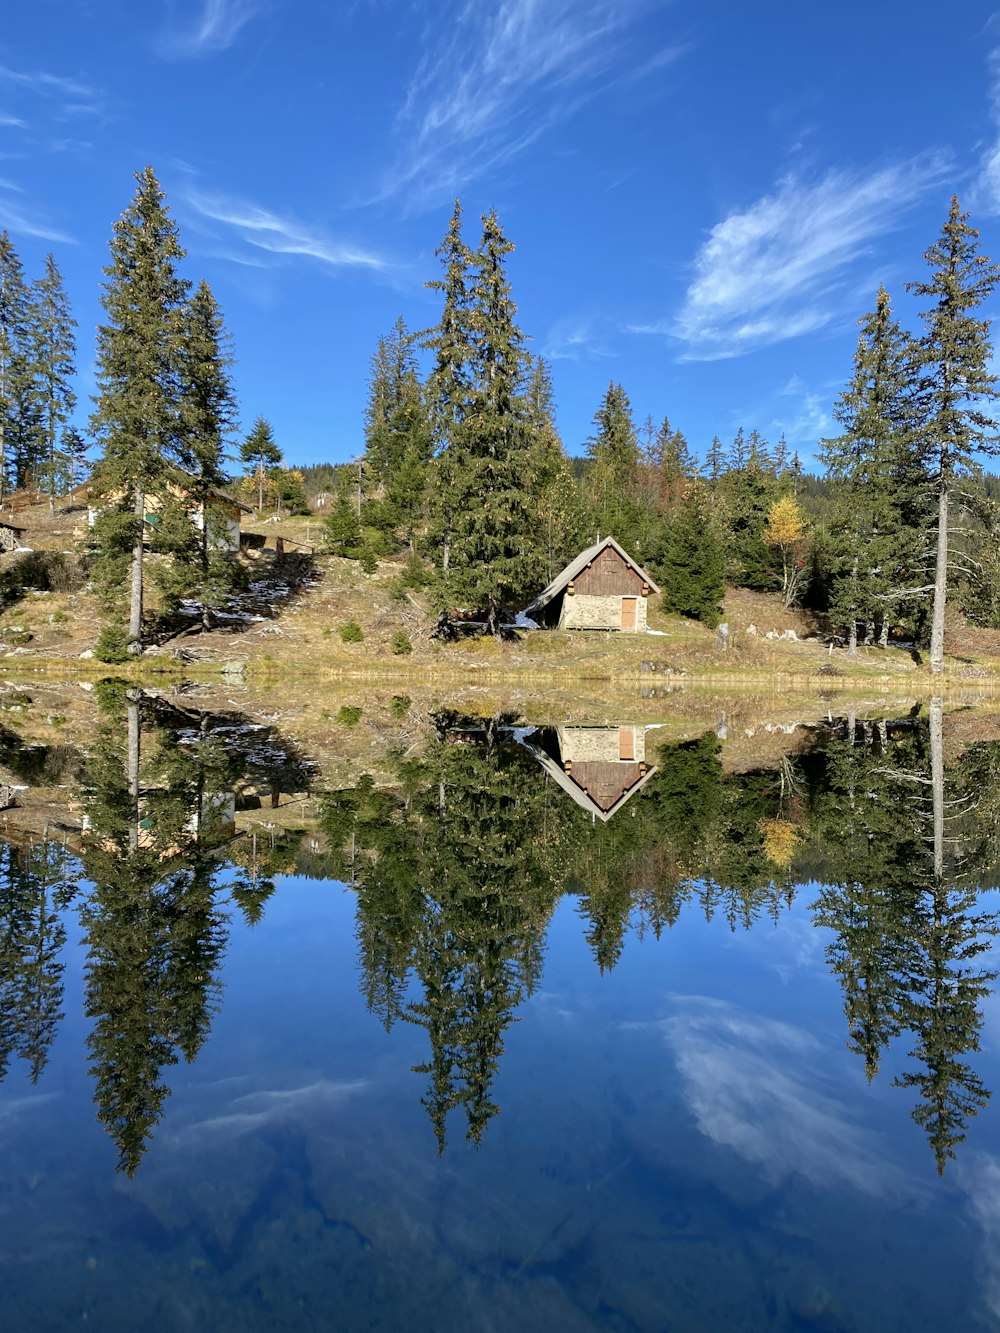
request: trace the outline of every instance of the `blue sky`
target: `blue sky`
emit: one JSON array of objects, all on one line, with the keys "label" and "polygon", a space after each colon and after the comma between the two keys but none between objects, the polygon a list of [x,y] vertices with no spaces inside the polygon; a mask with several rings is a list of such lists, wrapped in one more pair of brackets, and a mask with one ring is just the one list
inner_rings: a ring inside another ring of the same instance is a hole
[{"label": "blue sky", "polygon": [[113,222],[130,200],[134,170],[154,164],[188,248],[187,276],[211,282],[234,339],[243,423],[267,415],[290,462],[348,459],[359,452],[369,355],[400,313],[414,329],[435,323],[435,296],[425,290],[456,194],[465,208],[468,240],[478,240],[478,215],[494,206],[516,249],[509,266],[522,326],[553,366],[560,428],[569,451],[580,452],[609,379],[624,383],[638,417],[668,415],[702,455],[714,432],[729,440],[740,424],[776,439],[781,430],[806,458],[831,426],[830,409],[849,371],[858,320],[884,281],[905,323],[916,321],[902,282],[923,275],[922,253],[936,236],[955,191],[981,230],[984,251],[1000,259],[1000,15],[968,0],[945,22],[926,0],[839,0],[836,5],[770,0],[148,0],[39,0],[8,6],[0,36],[0,215],[32,275],[51,248],[63,269],[80,327],[81,392],[89,392],[99,284]]}]

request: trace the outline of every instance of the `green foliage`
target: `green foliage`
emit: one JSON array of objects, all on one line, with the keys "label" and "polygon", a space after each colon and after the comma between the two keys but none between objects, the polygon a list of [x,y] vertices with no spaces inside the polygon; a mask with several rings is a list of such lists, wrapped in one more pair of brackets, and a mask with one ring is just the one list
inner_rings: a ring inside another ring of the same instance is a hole
[{"label": "green foliage", "polygon": [[347,486],[342,482],[338,490],[335,503],[325,522],[325,548],[329,553],[350,559],[358,559],[362,552],[362,534],[360,518],[347,490]]},{"label": "green foliage", "polygon": [[78,460],[72,457],[79,447],[75,436],[65,434],[76,404],[76,396],[72,382],[76,367],[75,321],[72,317],[61,274],[53,256],[48,254],[43,275],[32,287],[30,307],[32,354],[40,411],[40,447],[38,459],[24,459],[20,468],[15,468],[15,484],[20,484],[16,473],[21,472],[21,482],[31,466],[51,498],[72,488]]},{"label": "green foliage", "polygon": [[700,620],[713,629],[719,622],[724,591],[725,555],[722,541],[707,495],[699,484],[690,484],[673,518],[663,525],[658,543],[652,555],[651,568],[662,590],[661,605],[668,611]]},{"label": "green foliage", "polygon": [[110,620],[101,627],[94,648],[95,657],[102,662],[112,664],[120,664],[129,660],[130,656],[128,645],[127,629],[120,621]]},{"label": "green foliage", "polygon": [[363,710],[359,707],[352,705],[344,705],[339,710],[337,716],[337,720],[340,724],[350,728],[355,727],[360,721],[363,715]]},{"label": "green foliage", "polygon": [[412,651],[412,644],[408,635],[402,629],[394,633],[390,644],[391,652],[395,655],[409,655]]},{"label": "green foliage", "polygon": [[586,479],[586,490],[594,523],[601,536],[614,536],[627,550],[641,554],[648,542],[649,518],[640,501],[641,483],[639,442],[628,397],[620,384],[611,382],[594,417],[594,433],[587,443],[587,453],[591,463]]},{"label": "green foliage", "polygon": [[264,492],[268,477],[273,471],[281,466],[283,454],[275,441],[271,423],[261,416],[255,419],[252,429],[240,446],[240,458],[245,466],[248,476],[256,479],[258,491],[258,511],[264,508]]},{"label": "green foliage", "polygon": [[343,642],[348,643],[354,643],[363,641],[364,635],[362,628],[357,621],[351,620],[339,626],[339,631],[338,631]]}]

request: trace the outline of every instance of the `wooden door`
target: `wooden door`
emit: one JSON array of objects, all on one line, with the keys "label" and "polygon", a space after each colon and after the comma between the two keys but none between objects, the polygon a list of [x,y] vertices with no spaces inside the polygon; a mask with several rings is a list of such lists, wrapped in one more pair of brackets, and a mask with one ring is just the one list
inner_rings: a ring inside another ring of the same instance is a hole
[{"label": "wooden door", "polygon": [[637,598],[631,597],[623,597],[621,607],[621,630],[635,633],[637,625]]},{"label": "wooden door", "polygon": [[635,761],[635,729],[631,727],[619,727],[619,761]]}]

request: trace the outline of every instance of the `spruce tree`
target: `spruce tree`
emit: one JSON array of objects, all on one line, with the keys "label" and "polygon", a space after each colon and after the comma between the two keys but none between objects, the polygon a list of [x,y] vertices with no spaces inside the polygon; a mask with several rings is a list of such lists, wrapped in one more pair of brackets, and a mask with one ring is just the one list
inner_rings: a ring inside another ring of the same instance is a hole
[{"label": "spruce tree", "polygon": [[484,216],[482,240],[475,259],[468,320],[472,336],[471,385],[463,417],[452,426],[452,438],[447,447],[449,493],[447,527],[441,538],[448,555],[441,591],[444,610],[466,607],[483,612],[488,633],[499,634],[501,626],[500,612],[520,604],[543,583],[545,563],[530,492],[532,468],[532,436],[521,392],[526,356],[506,273],[506,258],[514,248],[503,233],[495,213]]},{"label": "spruce tree", "polygon": [[852,379],[836,403],[833,414],[845,433],[822,442],[822,458],[837,490],[833,526],[839,551],[830,609],[836,620],[847,627],[850,652],[856,651],[858,620],[880,621],[886,633],[891,615],[904,605],[923,557],[925,490],[923,470],[913,447],[915,419],[911,342],[893,317],[888,293],[880,286],[873,311],[863,317]]},{"label": "spruce tree", "polygon": [[258,511],[262,511],[264,504],[264,488],[268,473],[281,466],[283,455],[275,441],[272,426],[264,417],[258,415],[249,434],[240,446],[240,458],[247,471],[247,475],[256,478],[258,487]]},{"label": "spruce tree", "polygon": [[44,275],[34,284],[31,296],[31,335],[35,375],[39,392],[44,451],[40,470],[49,496],[50,510],[54,510],[54,500],[58,487],[66,481],[65,460],[60,458],[60,442],[76,405],[73,383],[76,350],[75,333],[76,322],[72,317],[61,274],[53,255],[46,256]]},{"label": "spruce tree", "polygon": [[377,531],[384,553],[393,555],[402,543],[411,553],[415,550],[417,530],[423,519],[428,467],[432,446],[430,421],[412,347],[413,338],[400,318],[389,336],[380,339],[372,364],[368,403],[365,415],[365,505],[362,518],[364,525]]},{"label": "spruce tree", "polygon": [[948,218],[937,241],[923,255],[932,271],[930,281],[907,283],[908,289],[932,304],[920,314],[927,328],[916,349],[922,419],[918,442],[937,496],[936,551],[929,666],[934,673],[943,671],[945,614],[949,563],[949,508],[957,479],[974,471],[976,453],[996,454],[1000,449],[997,420],[984,409],[997,397],[997,377],[990,372],[990,320],[976,318],[972,313],[986,301],[1000,280],[1000,269],[978,252],[978,231],[968,224],[968,214],[960,212],[958,198],[953,196]]},{"label": "spruce tree", "polygon": [[473,372],[473,335],[470,306],[474,256],[462,239],[462,209],[456,198],[447,234],[435,252],[442,264],[442,277],[425,284],[442,297],[442,313],[438,325],[425,336],[423,346],[435,354],[427,385],[427,400],[430,413],[434,452],[431,516],[432,520],[431,540],[437,549],[440,568],[445,574],[450,566],[451,528],[454,509],[453,486],[461,448],[458,436],[469,407]]},{"label": "spruce tree", "polygon": [[666,611],[700,620],[713,629],[719,623],[724,587],[725,558],[720,534],[717,527],[704,483],[689,483],[672,516],[664,525],[652,557],[652,568],[662,588],[662,606]]},{"label": "spruce tree", "polygon": [[542,357],[533,358],[525,390],[525,411],[533,439],[530,493],[534,496],[539,527],[545,555],[547,582],[586,542],[591,523],[556,427],[553,390],[550,369]]},{"label": "spruce tree", "polygon": [[8,234],[5,230],[0,235],[0,500],[4,493],[9,475],[17,470],[12,465],[12,450],[23,451],[37,433],[39,423],[37,398],[33,397],[28,350],[29,299],[21,262]]},{"label": "spruce tree", "polygon": [[601,536],[612,535],[628,549],[637,550],[642,547],[646,528],[644,512],[639,502],[640,480],[640,449],[629,399],[621,384],[611,382],[594,417],[594,434],[587,442],[587,453],[591,461],[586,483]]},{"label": "spruce tree", "polygon": [[223,604],[236,585],[236,565],[221,547],[218,517],[211,503],[217,491],[228,480],[224,469],[225,451],[236,425],[237,404],[229,370],[233,359],[222,315],[208,283],[200,282],[187,305],[180,361],[181,441],[185,491],[200,507],[201,527],[189,537],[186,551],[175,553],[191,560],[185,584],[196,589],[201,606],[204,629],[210,628],[211,610]]},{"label": "spruce tree", "polygon": [[95,526],[99,550],[115,574],[127,562],[130,568],[127,648],[133,654],[142,650],[145,494],[158,488],[163,494],[170,467],[181,459],[179,355],[184,333],[187,285],[175,269],[184,254],[161,189],[151,166],[136,174],[137,189],[130,205],[115,224],[101,301],[108,321],[98,328],[97,363],[97,394],[91,425],[104,450],[94,477],[98,489],[116,501]]}]

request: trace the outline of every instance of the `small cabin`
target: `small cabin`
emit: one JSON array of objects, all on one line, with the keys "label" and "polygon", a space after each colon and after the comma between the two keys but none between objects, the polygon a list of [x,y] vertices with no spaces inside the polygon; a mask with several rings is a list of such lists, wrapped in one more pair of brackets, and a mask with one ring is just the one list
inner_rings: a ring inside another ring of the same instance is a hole
[{"label": "small cabin", "polygon": [[[240,550],[241,521],[242,515],[252,513],[251,509],[223,491],[214,490],[209,493],[207,503],[190,495],[186,487],[177,481],[169,481],[166,486],[172,497],[188,504],[188,512],[194,526],[199,532],[203,530],[207,508],[209,525],[209,543],[213,549],[234,552]],[[163,506],[162,496],[153,489],[144,494],[144,521],[153,531],[160,521],[159,513]],[[92,528],[104,505],[117,501],[121,493],[112,491],[98,498],[91,496],[88,489],[88,525]]]},{"label": "small cabin", "polygon": [[546,628],[615,630],[641,634],[647,627],[647,597],[660,591],[650,575],[610,536],[579,553],[525,609],[524,613]]},{"label": "small cabin", "polygon": [[607,727],[573,727],[541,728],[521,740],[562,790],[596,819],[606,822],[622,808],[656,771],[656,765],[647,764],[645,750],[645,727],[624,725]]},{"label": "small cabin", "polygon": [[6,522],[0,522],[0,552],[7,553],[21,549],[25,528]]}]

